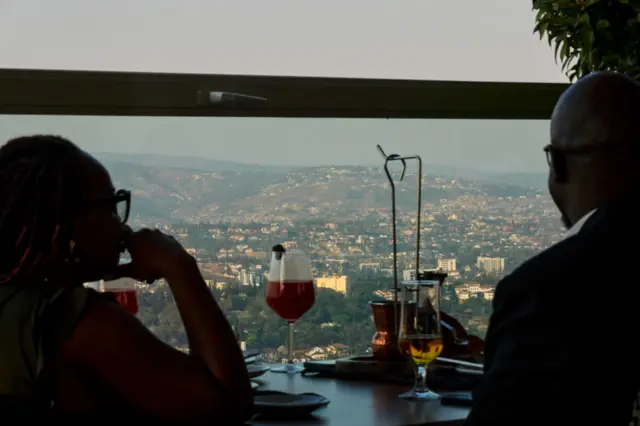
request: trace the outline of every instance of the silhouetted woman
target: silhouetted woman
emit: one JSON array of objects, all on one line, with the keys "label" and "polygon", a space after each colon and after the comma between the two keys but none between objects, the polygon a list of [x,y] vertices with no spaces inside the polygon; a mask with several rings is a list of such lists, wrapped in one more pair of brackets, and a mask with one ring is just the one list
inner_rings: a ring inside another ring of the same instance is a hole
[{"label": "silhouetted woman", "polygon": [[[252,394],[243,357],[226,319],[206,286],[195,262],[175,239],[156,230],[133,232],[126,224],[131,196],[128,191],[115,191],[108,172],[99,162],[67,140],[52,136],[32,136],[11,140],[0,149],[0,424],[13,416],[36,416],[61,413],[135,414],[168,421],[193,420],[243,421],[251,414]],[[185,354],[163,343],[110,297],[83,287],[83,283],[109,277],[124,277],[150,281],[163,277],[167,279],[182,317],[189,341],[190,355]],[[118,267],[120,254],[125,248],[131,253],[132,263]]]}]

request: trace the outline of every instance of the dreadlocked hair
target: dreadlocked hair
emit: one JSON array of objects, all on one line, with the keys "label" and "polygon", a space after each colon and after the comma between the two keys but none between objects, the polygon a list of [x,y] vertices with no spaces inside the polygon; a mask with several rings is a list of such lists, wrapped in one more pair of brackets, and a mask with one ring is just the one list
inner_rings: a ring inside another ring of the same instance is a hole
[{"label": "dreadlocked hair", "polygon": [[74,169],[69,162],[81,152],[77,146],[68,140],[57,136],[35,135],[12,139],[0,148],[0,254],[0,283],[6,283],[17,277],[32,274],[44,267],[59,256],[68,254],[71,234],[71,225],[69,217],[71,201],[77,192],[77,180],[73,178]]}]

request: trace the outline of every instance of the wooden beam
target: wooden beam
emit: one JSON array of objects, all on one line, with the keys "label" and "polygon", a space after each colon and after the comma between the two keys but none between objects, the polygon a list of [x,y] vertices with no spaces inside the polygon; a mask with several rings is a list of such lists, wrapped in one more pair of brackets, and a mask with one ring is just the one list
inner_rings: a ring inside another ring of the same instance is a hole
[{"label": "wooden beam", "polygon": [[[367,118],[526,119],[548,119],[556,101],[568,85],[547,83],[472,82],[302,77],[222,75],[172,74],[79,71],[22,70],[0,69],[0,114],[81,115],[184,116],[304,117]],[[250,100],[212,104],[208,99],[211,91],[222,91],[266,98],[267,101]]]}]

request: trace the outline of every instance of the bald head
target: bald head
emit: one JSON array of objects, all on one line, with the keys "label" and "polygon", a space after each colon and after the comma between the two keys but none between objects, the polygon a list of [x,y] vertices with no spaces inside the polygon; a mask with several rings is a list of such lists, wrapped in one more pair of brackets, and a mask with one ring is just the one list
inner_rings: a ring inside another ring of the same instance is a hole
[{"label": "bald head", "polygon": [[640,176],[640,83],[622,74],[598,72],[586,76],[566,90],[559,100],[553,112],[551,123],[551,146],[548,151],[550,161],[549,188],[550,194],[560,211],[565,225],[571,226],[590,211],[618,199],[634,198]]},{"label": "bald head", "polygon": [[553,112],[551,122],[551,138],[553,145],[561,149],[578,150],[595,148],[603,144],[640,144],[640,83],[623,74],[607,72],[597,72],[585,76],[566,90],[560,98]]}]

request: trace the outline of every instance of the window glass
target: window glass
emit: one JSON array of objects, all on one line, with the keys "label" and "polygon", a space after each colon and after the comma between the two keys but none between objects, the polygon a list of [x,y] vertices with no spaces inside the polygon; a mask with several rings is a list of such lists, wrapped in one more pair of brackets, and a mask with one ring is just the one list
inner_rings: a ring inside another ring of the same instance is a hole
[{"label": "window glass", "polygon": [[[0,116],[1,139],[44,132],[68,137],[106,164],[118,188],[132,189],[133,199],[130,223],[135,227],[159,227],[175,235],[197,258],[210,288],[248,349],[260,349],[277,362],[286,354],[277,350],[287,342],[286,324],[264,302],[269,249],[275,244],[295,245],[309,254],[317,289],[315,303],[296,325],[296,359],[321,359],[368,351],[374,329],[368,302],[385,296],[383,290],[392,287],[391,194],[376,147],[379,143],[388,154],[419,154],[424,162],[424,176],[421,236],[421,268],[444,268],[449,274],[443,294],[443,307],[472,332],[484,336],[496,282],[525,260],[561,238],[562,231],[558,215],[546,189],[546,163],[542,148],[548,140],[547,121],[304,119]],[[162,339],[177,347],[186,347],[186,337],[168,286],[161,282],[140,288],[140,319]],[[400,279],[409,277],[413,268],[416,233],[415,184],[417,167],[409,162],[405,181],[398,183],[398,267]]]}]

